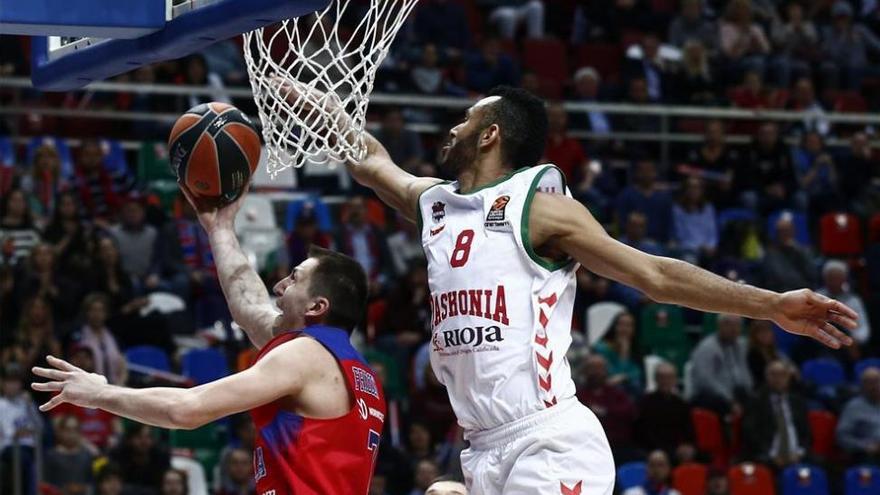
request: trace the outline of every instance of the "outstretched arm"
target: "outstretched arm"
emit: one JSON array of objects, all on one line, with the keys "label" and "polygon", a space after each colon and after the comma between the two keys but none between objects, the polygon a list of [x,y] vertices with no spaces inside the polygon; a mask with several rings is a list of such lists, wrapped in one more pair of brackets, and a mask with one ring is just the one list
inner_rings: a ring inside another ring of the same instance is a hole
[{"label": "outstretched arm", "polygon": [[59,392],[50,401],[40,407],[40,411],[47,411],[65,402],[84,407],[101,409],[117,415],[162,428],[193,429],[223,417],[251,409],[288,395],[297,396],[308,379],[309,367],[309,352],[315,352],[309,346],[308,339],[298,339],[278,346],[251,367],[243,371],[209,383],[192,388],[157,387],[138,389],[109,385],[104,376],[86,372],[63,360],[50,356],[46,358],[52,368],[34,367],[33,373],[51,381],[31,384],[34,390],[45,392]]},{"label": "outstretched arm", "polygon": [[610,237],[582,204],[566,196],[537,192],[535,196],[529,218],[531,245],[541,248],[564,252],[595,273],[641,290],[652,299],[658,302],[677,304],[704,311],[737,314],[751,318],[772,320],[788,332],[809,336],[833,348],[851,344],[852,339],[834,327],[832,323],[851,329],[855,327],[858,315],[845,305],[806,289],[782,294],[731,281],[685,262],[670,258],[653,256],[626,245]]},{"label": "outstretched arm", "polygon": [[218,209],[200,204],[181,185],[181,190],[198,213],[198,218],[208,235],[219,280],[233,319],[245,332],[255,347],[260,348],[271,339],[280,312],[272,303],[264,283],[252,267],[240,246],[234,230],[235,217],[243,203],[246,192],[235,202]]}]

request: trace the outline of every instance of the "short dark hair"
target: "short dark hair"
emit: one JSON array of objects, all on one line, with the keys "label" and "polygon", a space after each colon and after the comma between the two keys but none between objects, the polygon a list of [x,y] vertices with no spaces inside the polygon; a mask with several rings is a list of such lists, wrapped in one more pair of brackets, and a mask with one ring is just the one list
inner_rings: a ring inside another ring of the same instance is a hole
[{"label": "short dark hair", "polygon": [[483,122],[485,128],[492,124],[499,124],[501,136],[501,151],[503,161],[515,169],[537,165],[544,152],[548,131],[548,123],[544,103],[541,99],[524,89],[505,86],[497,86],[491,90],[487,96],[498,96],[502,98],[489,107]]},{"label": "short dark hair", "polygon": [[367,277],[362,267],[356,260],[343,254],[315,246],[309,248],[309,258],[315,258],[319,261],[310,278],[309,297],[323,296],[330,301],[330,308],[324,323],[328,325],[344,329],[350,332],[363,320],[366,312],[368,289]]}]

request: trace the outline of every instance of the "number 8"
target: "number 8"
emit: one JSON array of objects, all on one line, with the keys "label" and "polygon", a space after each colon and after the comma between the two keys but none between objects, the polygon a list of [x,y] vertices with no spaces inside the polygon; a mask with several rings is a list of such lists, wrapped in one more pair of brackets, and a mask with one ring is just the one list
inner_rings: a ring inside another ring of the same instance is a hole
[{"label": "number 8", "polygon": [[463,267],[467,262],[469,257],[471,245],[474,238],[474,230],[468,229],[460,233],[456,240],[455,248],[452,254],[450,262],[452,267]]}]

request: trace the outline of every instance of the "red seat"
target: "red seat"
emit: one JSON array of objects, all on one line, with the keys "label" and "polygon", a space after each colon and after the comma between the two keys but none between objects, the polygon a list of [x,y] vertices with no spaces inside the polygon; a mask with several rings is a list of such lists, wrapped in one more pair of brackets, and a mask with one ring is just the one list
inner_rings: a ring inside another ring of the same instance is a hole
[{"label": "red seat", "polygon": [[827,256],[848,256],[860,254],[863,250],[861,223],[858,217],[849,213],[837,212],[823,215],[820,221],[820,251]]},{"label": "red seat", "polygon": [[622,51],[619,45],[604,43],[589,43],[589,44],[578,45],[576,57],[577,63],[579,67],[589,66],[595,68],[602,76],[605,80],[616,80],[621,71],[621,61],[623,57]]},{"label": "red seat", "polygon": [[704,495],[706,491],[706,486],[708,474],[708,467],[702,464],[692,463],[684,463],[675,468],[672,472],[672,486],[682,495]]},{"label": "red seat", "polygon": [[652,0],[651,3],[652,8],[655,13],[665,13],[670,14],[676,11],[676,0]]},{"label": "red seat", "polygon": [[772,472],[766,467],[758,464],[744,463],[732,467],[728,470],[729,490],[730,495],[775,495],[775,487]]},{"label": "red seat", "polygon": [[713,459],[713,463],[717,465],[722,465],[726,464],[728,456],[726,445],[724,440],[719,416],[714,412],[710,410],[699,408],[694,408],[691,413],[691,417],[695,433],[697,448],[701,451],[711,454]]},{"label": "red seat", "polygon": [[835,432],[837,421],[836,416],[830,412],[817,410],[815,411],[809,411],[808,416],[812,437],[812,444],[811,449],[814,454],[828,458],[832,454],[835,442]]},{"label": "red seat", "polygon": [[876,213],[870,218],[869,222],[869,226],[868,243],[880,243],[880,213]]},{"label": "red seat", "polygon": [[526,68],[532,70],[541,77],[552,78],[561,81],[567,80],[569,76],[568,60],[566,54],[566,45],[560,40],[553,38],[544,38],[538,39],[525,40],[523,48],[523,63]]},{"label": "red seat", "polygon": [[867,104],[863,96],[858,91],[844,91],[836,94],[833,99],[833,109],[837,112],[860,113],[865,113],[868,109]]}]

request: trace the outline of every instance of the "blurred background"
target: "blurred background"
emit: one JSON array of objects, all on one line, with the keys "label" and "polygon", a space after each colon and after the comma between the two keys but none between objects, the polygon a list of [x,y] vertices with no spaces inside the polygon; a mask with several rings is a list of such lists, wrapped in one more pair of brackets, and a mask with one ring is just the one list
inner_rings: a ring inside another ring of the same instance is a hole
[{"label": "blurred background", "polygon": [[[401,167],[417,175],[439,176],[435,157],[450,128],[479,95],[500,84],[524,87],[546,98],[551,130],[544,158],[563,169],[572,192],[615,237],[643,251],[688,260],[723,276],[776,290],[814,288],[853,307],[862,316],[853,347],[837,351],[783,333],[770,323],[655,304],[638,291],[580,270],[569,357],[581,400],[602,420],[619,468],[618,489],[629,494],[880,494],[880,337],[870,324],[880,321],[880,114],[880,1],[840,0],[421,0],[380,69],[369,112],[369,127]],[[217,281],[207,238],[178,192],[164,142],[176,117],[202,101],[227,101],[255,116],[240,39],[225,40],[196,55],[143,68],[73,93],[43,93],[30,87],[28,37],[0,36],[0,459],[0,492],[18,495],[243,495],[253,493],[251,451],[254,433],[248,416],[232,417],[193,431],[161,431],[95,410],[64,406],[45,416],[34,409],[47,397],[29,391],[30,369],[51,352],[119,384],[192,386],[247,367],[254,354],[240,330],[232,323]],[[445,394],[428,367],[429,314],[427,276],[417,230],[352,181],[341,166],[307,165],[271,180],[259,172],[236,225],[244,247],[269,288],[304,258],[311,244],[335,248],[358,259],[371,278],[371,301],[365,324],[353,338],[383,379],[390,408],[371,495],[419,495],[437,475],[461,476],[458,455],[466,445]]]}]

